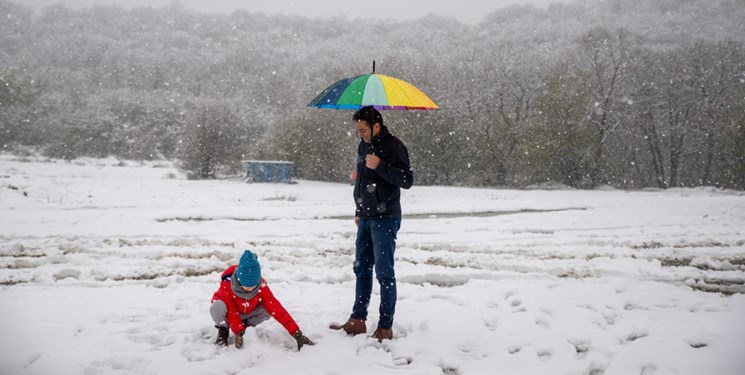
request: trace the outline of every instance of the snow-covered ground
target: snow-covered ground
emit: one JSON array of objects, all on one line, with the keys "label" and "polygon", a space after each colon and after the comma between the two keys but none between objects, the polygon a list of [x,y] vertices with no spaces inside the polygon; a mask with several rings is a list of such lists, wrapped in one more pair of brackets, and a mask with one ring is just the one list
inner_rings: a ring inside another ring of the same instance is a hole
[{"label": "snow-covered ground", "polygon": [[[615,191],[533,191],[416,186],[403,194],[404,217],[396,254],[399,297],[393,339],[382,344],[366,336],[349,337],[328,329],[329,322],[344,322],[350,312],[354,290],[352,266],[355,231],[350,185],[303,181],[293,184],[246,184],[239,180],[189,181],[168,164],[123,162],[113,160],[57,161],[0,156],[0,374],[595,374],[745,374],[745,194],[708,188],[637,192]],[[223,270],[236,261],[246,247],[258,253],[268,283],[305,332],[318,344],[296,352],[292,338],[273,319],[248,332],[245,348],[216,348],[208,303]],[[376,325],[378,298],[374,294],[368,322],[368,336]]]}]

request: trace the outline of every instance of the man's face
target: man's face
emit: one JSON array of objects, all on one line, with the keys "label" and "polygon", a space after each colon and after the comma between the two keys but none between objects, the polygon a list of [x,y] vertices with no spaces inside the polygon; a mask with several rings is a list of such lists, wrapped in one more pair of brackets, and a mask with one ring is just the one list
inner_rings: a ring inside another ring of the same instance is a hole
[{"label": "man's face", "polygon": [[[369,123],[365,120],[359,120],[356,125],[357,129],[359,135],[365,143],[371,143],[371,135]],[[376,122],[374,129],[376,135],[378,135],[380,127]]]}]

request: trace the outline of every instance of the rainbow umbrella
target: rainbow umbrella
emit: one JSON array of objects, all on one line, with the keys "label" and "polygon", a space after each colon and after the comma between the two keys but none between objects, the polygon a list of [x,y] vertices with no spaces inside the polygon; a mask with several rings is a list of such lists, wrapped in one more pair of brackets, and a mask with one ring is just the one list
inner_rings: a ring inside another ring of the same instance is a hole
[{"label": "rainbow umbrella", "polygon": [[[399,79],[375,73],[375,61],[373,61],[373,73],[342,79],[329,86],[307,105],[306,107],[357,110],[366,106],[372,106],[379,110],[436,110],[440,108],[431,99],[417,88],[409,83]],[[373,124],[369,124],[372,133]],[[370,152],[374,151],[370,147]]]},{"label": "rainbow umbrella", "polygon": [[310,107],[355,110],[365,106],[372,106],[379,110],[436,110],[440,108],[434,102],[416,87],[405,81],[395,78],[375,73],[375,65],[373,61],[373,73],[342,79],[329,86],[306,106]]}]

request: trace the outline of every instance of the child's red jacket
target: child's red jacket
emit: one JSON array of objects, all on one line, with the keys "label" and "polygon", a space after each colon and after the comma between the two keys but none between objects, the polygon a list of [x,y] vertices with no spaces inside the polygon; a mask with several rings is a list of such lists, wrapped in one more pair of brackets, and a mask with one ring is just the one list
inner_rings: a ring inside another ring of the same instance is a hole
[{"label": "child's red jacket", "polygon": [[292,317],[275,297],[264,279],[261,280],[258,293],[252,299],[244,299],[237,296],[233,291],[231,287],[231,278],[237,265],[231,266],[222,273],[222,281],[219,288],[213,295],[211,302],[218,300],[222,300],[227,306],[227,321],[234,335],[246,328],[240,317],[241,314],[247,314],[254,310],[259,304],[263,305],[264,309],[286,329],[291,335],[298,331],[299,327]]}]

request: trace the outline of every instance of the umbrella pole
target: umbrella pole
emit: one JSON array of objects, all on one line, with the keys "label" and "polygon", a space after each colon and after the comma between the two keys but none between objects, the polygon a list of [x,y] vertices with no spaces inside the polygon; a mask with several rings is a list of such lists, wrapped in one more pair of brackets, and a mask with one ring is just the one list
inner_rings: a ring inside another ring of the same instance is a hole
[{"label": "umbrella pole", "polygon": [[[374,142],[374,123],[370,124],[369,124],[371,136],[370,143],[370,147],[368,151],[368,154],[373,154],[374,152],[374,146],[373,148]],[[372,73],[375,74],[375,67],[376,63],[373,59]]]},{"label": "umbrella pole", "polygon": [[369,124],[370,130],[370,146],[368,150],[368,154],[373,154],[374,152],[374,122],[373,124]]}]

